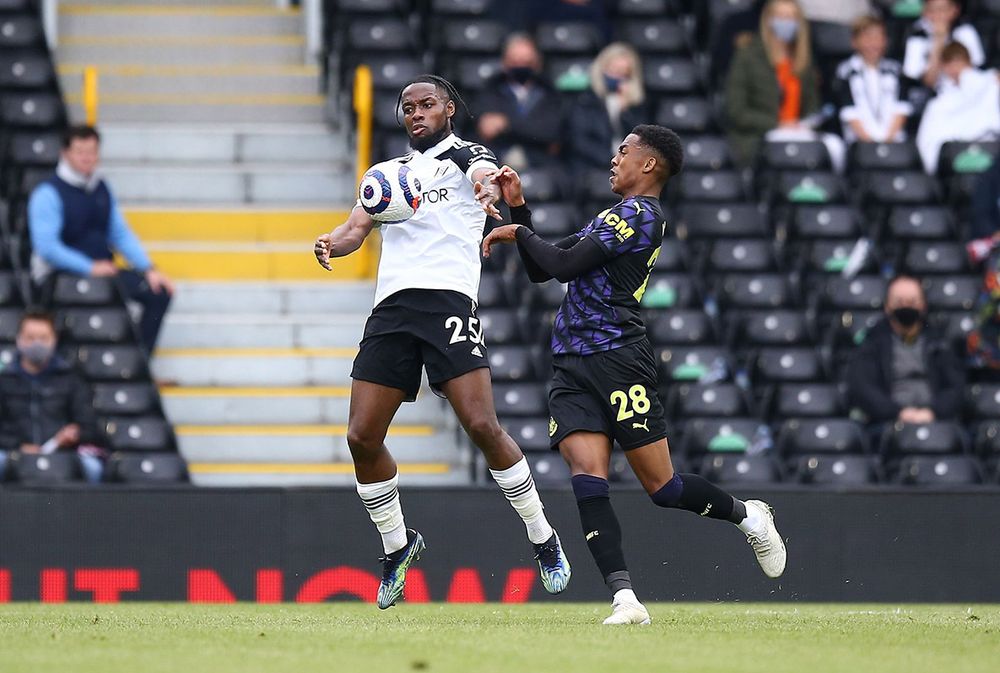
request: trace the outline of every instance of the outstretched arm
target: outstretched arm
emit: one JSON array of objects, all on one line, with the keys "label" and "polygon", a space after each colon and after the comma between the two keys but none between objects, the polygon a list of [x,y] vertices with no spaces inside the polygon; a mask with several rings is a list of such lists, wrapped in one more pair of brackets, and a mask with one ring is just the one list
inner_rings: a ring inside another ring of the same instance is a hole
[{"label": "outstretched arm", "polygon": [[329,263],[331,258],[345,256],[357,250],[374,227],[374,223],[370,216],[360,207],[356,206],[344,223],[336,228],[330,233],[320,235],[316,240],[314,247],[314,253],[319,264],[328,271],[333,270]]}]

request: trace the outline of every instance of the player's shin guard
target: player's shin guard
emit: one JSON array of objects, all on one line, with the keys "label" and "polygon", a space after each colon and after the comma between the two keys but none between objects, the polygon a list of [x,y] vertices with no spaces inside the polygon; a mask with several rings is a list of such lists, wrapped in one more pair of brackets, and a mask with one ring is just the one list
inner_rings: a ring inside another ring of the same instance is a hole
[{"label": "player's shin guard", "polygon": [[517,512],[526,526],[528,538],[534,544],[544,543],[552,537],[553,531],[543,512],[543,506],[534,483],[530,468],[526,458],[522,459],[506,470],[490,470],[491,474],[511,505]]},{"label": "player's shin guard", "polygon": [[747,512],[744,503],[697,475],[675,473],[673,477],[658,491],[650,495],[654,503],[662,507],[684,509],[709,518],[724,520],[739,524],[746,518]]},{"label": "player's shin guard", "polygon": [[408,541],[398,491],[398,474],[386,481],[364,484],[357,482],[357,491],[368,512],[371,519],[381,535],[384,551],[388,555],[404,548]]},{"label": "player's shin guard", "polygon": [[590,551],[612,594],[624,589],[631,589],[631,582],[624,558],[620,525],[610,502],[608,480],[596,476],[580,474],[572,477],[572,484],[580,515],[583,531]]}]

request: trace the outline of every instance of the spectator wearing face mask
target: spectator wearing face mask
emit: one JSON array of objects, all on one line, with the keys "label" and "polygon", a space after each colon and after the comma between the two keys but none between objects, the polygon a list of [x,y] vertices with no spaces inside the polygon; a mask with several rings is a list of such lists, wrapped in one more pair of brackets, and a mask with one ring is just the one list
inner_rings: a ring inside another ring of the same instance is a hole
[{"label": "spectator wearing face mask", "polygon": [[56,354],[57,338],[53,318],[45,312],[30,310],[21,317],[16,339],[18,358],[0,373],[0,474],[3,473],[8,451],[17,451],[27,454],[48,454],[57,451],[76,451],[86,479],[91,482],[100,482],[104,468],[104,451],[93,445],[99,437],[93,411],[91,390],[67,362]]},{"label": "spectator wearing face mask", "polygon": [[800,7],[795,0],[771,0],[764,7],[761,17],[759,34],[737,52],[732,62],[726,86],[726,111],[729,122],[729,138],[737,159],[743,166],[750,166],[755,159],[761,140],[790,141],[822,140],[827,147],[835,168],[842,168],[845,153],[842,141],[831,134],[819,134],[815,129],[823,121],[819,115],[820,97],[817,72],[812,62],[809,29]]},{"label": "spectator wearing face mask", "polygon": [[927,325],[927,305],[920,282],[913,277],[899,276],[889,283],[885,300],[885,318],[874,326],[854,352],[848,366],[848,396],[852,406],[861,411],[870,423],[876,424],[896,422],[920,424],[940,420],[955,419],[960,413],[965,373],[961,363],[945,340]]},{"label": "spectator wearing face mask", "polygon": [[641,75],[640,58],[633,48],[623,43],[618,42],[609,45],[600,52],[592,64],[590,72],[591,88],[578,99],[570,116],[569,157],[573,170],[608,169],[608,157],[615,153],[622,139],[636,126],[650,122]]},{"label": "spectator wearing face mask", "polygon": [[502,53],[502,70],[487,82],[474,107],[477,117],[477,134],[480,141],[494,151],[501,161],[515,168],[551,164],[557,162],[561,147],[562,129],[565,119],[562,97],[542,75],[542,58],[533,40],[524,33],[516,33],[507,38]]}]

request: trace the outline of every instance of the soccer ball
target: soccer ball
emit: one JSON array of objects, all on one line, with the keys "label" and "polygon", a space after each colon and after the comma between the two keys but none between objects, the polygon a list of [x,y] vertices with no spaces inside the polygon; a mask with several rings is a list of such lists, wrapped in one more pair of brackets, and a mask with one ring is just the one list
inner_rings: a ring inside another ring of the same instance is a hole
[{"label": "soccer ball", "polygon": [[395,160],[390,160],[376,164],[366,171],[359,185],[359,199],[364,210],[379,224],[390,224],[402,222],[413,216],[420,204],[420,182],[413,170],[405,164]]}]

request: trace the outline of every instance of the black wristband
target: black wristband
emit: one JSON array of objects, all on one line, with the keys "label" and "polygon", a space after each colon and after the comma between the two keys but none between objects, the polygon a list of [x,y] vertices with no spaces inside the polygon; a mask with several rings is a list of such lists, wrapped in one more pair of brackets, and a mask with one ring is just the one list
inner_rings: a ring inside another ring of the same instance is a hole
[{"label": "black wristband", "polygon": [[531,223],[531,212],[525,203],[519,206],[509,206],[512,223],[521,224],[530,227]]}]

